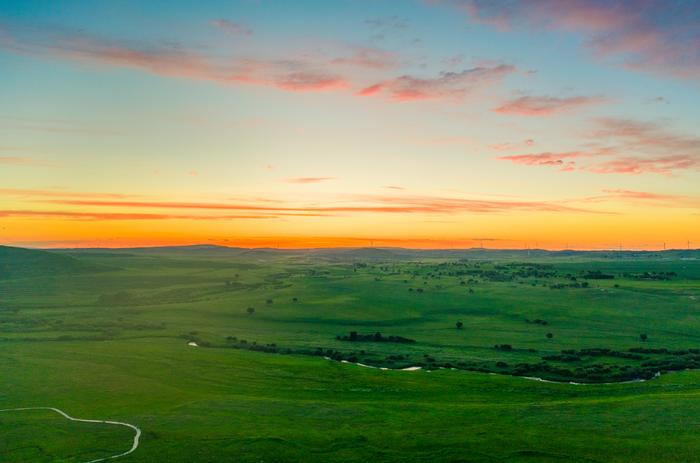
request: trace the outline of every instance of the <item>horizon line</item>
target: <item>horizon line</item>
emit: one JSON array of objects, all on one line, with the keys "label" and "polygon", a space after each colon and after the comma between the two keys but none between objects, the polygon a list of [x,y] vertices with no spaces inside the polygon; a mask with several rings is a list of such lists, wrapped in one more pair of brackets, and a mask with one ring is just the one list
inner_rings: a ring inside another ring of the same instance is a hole
[{"label": "horizon line", "polygon": [[513,251],[526,252],[535,251],[558,252],[615,252],[619,253],[628,252],[659,252],[700,251],[700,248],[665,248],[661,249],[643,248],[616,248],[612,247],[596,248],[549,248],[545,247],[527,248],[467,247],[448,247],[426,248],[394,246],[342,246],[286,247],[262,246],[251,247],[230,245],[199,243],[191,244],[157,245],[111,246],[41,247],[37,246],[24,246],[12,244],[0,244],[2,246],[48,251],[63,250],[95,250],[99,249],[110,250],[162,249],[167,248],[191,248],[202,247],[249,250],[298,251],[331,250],[335,249],[342,250],[359,250],[363,249],[421,251],[425,252],[436,251]]}]

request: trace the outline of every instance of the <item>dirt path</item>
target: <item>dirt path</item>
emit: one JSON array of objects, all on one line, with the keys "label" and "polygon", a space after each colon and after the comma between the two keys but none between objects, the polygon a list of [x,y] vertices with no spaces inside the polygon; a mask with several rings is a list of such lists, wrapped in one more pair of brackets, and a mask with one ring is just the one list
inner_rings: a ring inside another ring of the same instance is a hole
[{"label": "dirt path", "polygon": [[0,409],[0,412],[35,410],[48,410],[53,411],[61,415],[65,418],[72,421],[91,423],[106,424],[124,426],[132,429],[134,432],[133,442],[131,448],[125,452],[102,458],[91,460],[85,463],[94,463],[101,462],[121,457],[129,454],[133,452],[138,448],[141,431],[137,426],[128,423],[106,420],[98,420],[74,418],[63,411],[59,409],[51,407],[24,407],[22,408]]}]

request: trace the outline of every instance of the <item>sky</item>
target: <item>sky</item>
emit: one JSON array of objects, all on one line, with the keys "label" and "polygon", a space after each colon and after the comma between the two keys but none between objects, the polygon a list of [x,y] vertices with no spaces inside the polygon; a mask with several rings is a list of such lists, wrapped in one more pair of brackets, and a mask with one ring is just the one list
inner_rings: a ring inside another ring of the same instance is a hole
[{"label": "sky", "polygon": [[396,246],[422,248],[662,249],[700,247],[700,6],[698,1],[634,0],[614,2],[587,0],[366,0],[112,1],[108,2],[8,0],[0,2],[0,244],[33,247],[114,247],[201,244],[252,247]]}]

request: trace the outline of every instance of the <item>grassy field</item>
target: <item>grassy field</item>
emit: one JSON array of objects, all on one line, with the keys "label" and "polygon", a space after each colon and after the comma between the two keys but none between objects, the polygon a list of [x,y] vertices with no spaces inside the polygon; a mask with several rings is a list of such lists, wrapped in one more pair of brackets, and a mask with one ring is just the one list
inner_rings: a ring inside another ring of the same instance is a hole
[{"label": "grassy field", "polygon": [[[79,418],[110,419],[136,424],[144,431],[139,449],[119,461],[353,462],[358,461],[547,462],[551,461],[646,462],[694,462],[700,449],[700,369],[700,262],[698,252],[641,253],[574,253],[514,252],[417,253],[395,250],[286,252],[199,247],[111,251],[97,250],[31,254],[1,247],[0,281],[0,409],[51,405]],[[0,461],[86,461],[128,450],[131,431],[106,425],[71,422],[45,411],[0,412]],[[601,383],[635,379],[651,373],[665,373],[647,382],[577,385],[539,382],[512,375],[535,376],[563,382]],[[349,341],[350,334],[398,336],[415,342]],[[337,361],[342,359],[383,368],[369,368]],[[398,371],[406,366],[422,366],[419,371]]]}]

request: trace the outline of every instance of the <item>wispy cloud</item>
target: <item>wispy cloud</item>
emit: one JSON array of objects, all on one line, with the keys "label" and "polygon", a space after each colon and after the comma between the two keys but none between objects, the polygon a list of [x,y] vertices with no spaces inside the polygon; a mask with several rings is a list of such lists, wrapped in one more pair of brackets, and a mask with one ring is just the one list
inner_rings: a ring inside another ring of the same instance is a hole
[{"label": "wispy cloud", "polygon": [[332,59],[331,63],[337,65],[342,65],[352,67],[356,67],[381,70],[382,69],[391,69],[397,67],[399,63],[399,59],[396,53],[370,47],[351,47],[351,52],[349,55]]},{"label": "wispy cloud", "polygon": [[13,165],[20,166],[43,165],[49,165],[48,163],[41,161],[28,157],[4,156],[0,156],[0,165]]},{"label": "wispy cloud", "polygon": [[505,31],[519,28],[558,30],[582,35],[585,45],[597,58],[632,69],[685,79],[698,79],[700,75],[700,55],[697,51],[700,44],[700,28],[698,24],[697,5],[694,1],[671,0],[627,0],[615,2],[607,2],[592,0],[444,0],[444,2],[464,8],[475,21],[494,25]]},{"label": "wispy cloud", "polygon": [[531,166],[557,166],[564,170],[570,170],[574,168],[575,162],[567,160],[577,158],[594,156],[594,153],[579,151],[573,151],[571,152],[546,152],[531,154],[512,155],[499,157],[498,159],[510,161],[517,164],[521,164]]},{"label": "wispy cloud", "polygon": [[331,180],[335,180],[335,177],[296,177],[292,178],[288,178],[283,180],[287,183],[302,184],[309,184],[325,182]]},{"label": "wispy cloud", "polygon": [[170,44],[136,45],[122,41],[102,39],[82,32],[59,29],[25,28],[5,29],[0,36],[0,48],[16,53],[47,59],[60,59],[94,65],[132,69],[172,78],[207,81],[223,85],[256,85],[269,86],[288,91],[323,91],[345,89],[350,85],[346,79],[325,69],[317,63],[302,60],[249,58],[236,57],[227,59],[217,58]]},{"label": "wispy cloud", "polygon": [[621,189],[606,189],[602,191],[603,194],[582,199],[581,202],[593,203],[597,203],[613,201],[624,201],[634,203],[640,203],[646,206],[686,208],[696,208],[700,207],[700,198],[686,195],[640,191]]},{"label": "wispy cloud", "polygon": [[502,105],[492,111],[502,114],[526,116],[547,116],[573,110],[585,106],[607,102],[606,98],[581,96],[562,98],[546,96],[525,96],[507,101]]},{"label": "wispy cloud", "polygon": [[594,173],[607,174],[636,174],[653,173],[666,175],[670,175],[675,171],[682,170],[686,170],[700,166],[700,160],[695,156],[680,155],[676,156],[670,156],[650,158],[622,157],[586,167],[586,170]]},{"label": "wispy cloud", "polygon": [[31,189],[9,188],[0,188],[0,196],[10,196],[22,198],[40,198],[44,197],[55,198],[79,198],[102,199],[115,199],[138,198],[140,195],[136,195],[117,193],[87,192],[77,192],[68,190],[54,189]]},{"label": "wispy cloud", "polygon": [[521,142],[515,143],[501,143],[493,144],[489,146],[492,150],[497,151],[509,151],[523,147],[533,147],[536,143],[534,139],[526,139]]},{"label": "wispy cloud", "polygon": [[18,210],[0,210],[0,217],[4,217],[8,218],[15,217],[51,219],[49,218],[78,220],[83,221],[114,221],[125,220],[129,221],[138,220],[216,220],[261,219],[269,219],[280,218],[276,215],[193,215],[171,214],[145,213],[92,212],[74,211]]},{"label": "wispy cloud", "polygon": [[502,64],[489,67],[476,67],[457,72],[443,72],[436,77],[428,77],[428,78],[405,75],[368,86],[358,92],[359,96],[366,96],[385,95],[389,100],[402,102],[407,101],[439,99],[444,100],[459,101],[470,95],[502,81],[506,77],[516,71],[515,66]]},{"label": "wispy cloud", "polygon": [[324,215],[366,213],[411,214],[495,213],[510,211],[575,212],[595,213],[599,211],[576,208],[554,202],[544,201],[504,201],[451,197],[444,197],[405,195],[354,195],[349,198],[342,198],[334,201],[327,198],[327,205],[318,205],[316,201],[312,205],[287,203],[280,205],[253,203],[218,203],[196,202],[140,201],[64,199],[44,200],[40,202],[66,206],[122,208],[177,209],[186,210],[220,210],[263,213],[282,215],[287,214],[311,214]]},{"label": "wispy cloud", "polygon": [[221,30],[227,34],[235,37],[240,36],[247,36],[252,35],[253,32],[251,28],[246,25],[242,23],[230,21],[225,19],[217,19],[210,22],[215,27]]},{"label": "wispy cloud", "polygon": [[[669,131],[662,124],[615,118],[601,118],[594,122],[595,128],[585,135],[586,141],[580,149],[567,152],[550,152],[532,153],[504,156],[498,159],[531,166],[555,166],[565,171],[584,171],[600,174],[644,174],[649,173],[669,175],[682,171],[700,169],[700,138],[682,135]],[[580,162],[583,158],[587,162]]]}]

